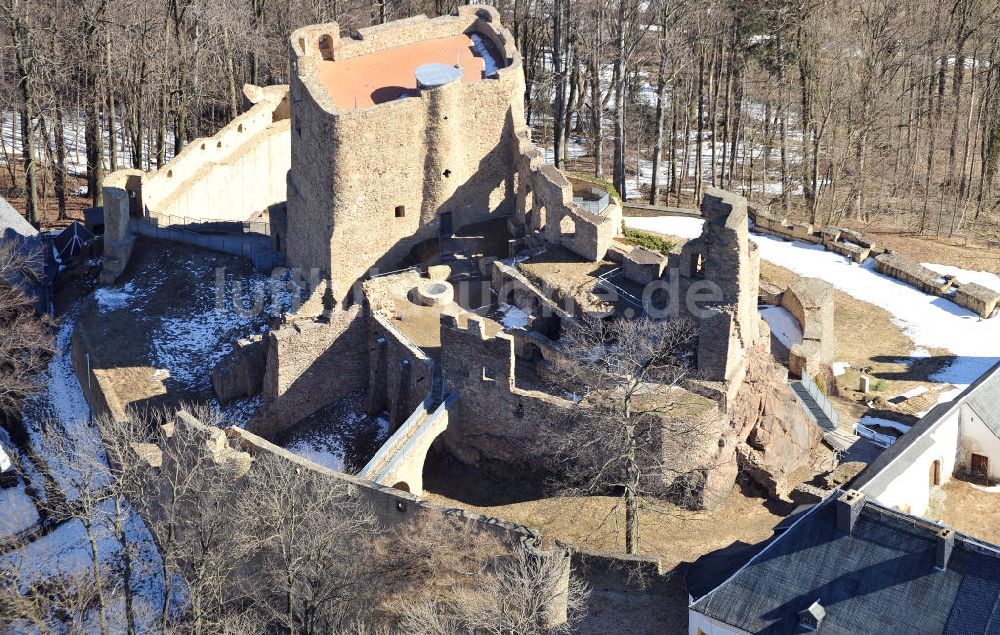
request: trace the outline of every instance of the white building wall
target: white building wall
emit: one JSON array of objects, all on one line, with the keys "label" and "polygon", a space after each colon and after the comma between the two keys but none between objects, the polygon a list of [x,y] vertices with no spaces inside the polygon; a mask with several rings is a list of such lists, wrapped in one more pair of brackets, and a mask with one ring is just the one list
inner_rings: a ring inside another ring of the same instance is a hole
[{"label": "white building wall", "polygon": [[941,461],[940,475],[942,484],[948,481],[954,472],[959,451],[960,409],[954,409],[930,432],[926,433],[932,441],[932,446],[916,456],[906,452],[896,458],[894,466],[902,462],[907,463],[905,470],[881,490],[870,487],[863,488],[865,494],[883,505],[901,510],[916,515],[924,515],[928,507],[930,491],[930,472],[932,463],[936,460]]},{"label": "white building wall", "polygon": [[989,476],[991,480],[1000,480],[1000,438],[984,423],[976,412],[965,403],[961,408],[961,441],[958,454],[958,472],[971,472],[971,454],[977,454],[989,457]]},{"label": "white building wall", "polygon": [[713,619],[692,609],[689,609],[689,635],[741,635],[748,634],[748,632]]}]

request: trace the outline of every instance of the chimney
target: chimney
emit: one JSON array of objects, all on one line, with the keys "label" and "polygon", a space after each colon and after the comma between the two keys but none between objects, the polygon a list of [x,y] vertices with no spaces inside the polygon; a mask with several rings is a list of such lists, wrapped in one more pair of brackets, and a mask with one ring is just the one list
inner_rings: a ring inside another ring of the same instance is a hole
[{"label": "chimney", "polygon": [[818,630],[824,620],[826,613],[824,608],[818,599],[807,608],[799,612],[799,625],[805,629],[812,631]]},{"label": "chimney", "polygon": [[936,545],[935,568],[942,571],[946,569],[954,547],[955,535],[955,530],[948,528],[943,528],[936,533]]},{"label": "chimney", "polygon": [[839,496],[835,501],[836,513],[836,521],[838,529],[848,534],[852,533],[856,522],[864,505],[865,498],[864,494],[856,490],[848,490]]}]

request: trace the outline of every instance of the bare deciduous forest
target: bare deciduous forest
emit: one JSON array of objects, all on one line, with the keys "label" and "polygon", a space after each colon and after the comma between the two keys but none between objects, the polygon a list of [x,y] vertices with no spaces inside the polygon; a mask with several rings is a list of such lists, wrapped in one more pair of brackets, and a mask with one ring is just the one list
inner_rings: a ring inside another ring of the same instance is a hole
[{"label": "bare deciduous forest", "polygon": [[[1000,8],[986,0],[864,0],[860,2],[701,2],[617,0],[496,0],[525,60],[527,116],[540,142],[553,149],[556,163],[609,178],[627,197],[688,206],[708,184],[739,190],[755,201],[818,223],[851,221],[935,235],[993,236],[998,200],[994,187],[1000,154],[1000,74],[995,63],[1000,45]],[[43,208],[66,216],[67,176],[85,177],[93,204],[99,204],[102,174],[121,167],[155,168],[196,136],[212,133],[242,108],[241,84],[281,84],[289,79],[285,37],[297,26],[335,19],[347,30],[421,13],[436,15],[452,10],[454,2],[409,0],[293,0],[282,3],[254,0],[136,2],[127,0],[4,0],[0,14],[4,57],[2,103],[6,139],[0,151],[9,192],[37,223]],[[73,162],[66,138],[77,129],[83,161]]]}]

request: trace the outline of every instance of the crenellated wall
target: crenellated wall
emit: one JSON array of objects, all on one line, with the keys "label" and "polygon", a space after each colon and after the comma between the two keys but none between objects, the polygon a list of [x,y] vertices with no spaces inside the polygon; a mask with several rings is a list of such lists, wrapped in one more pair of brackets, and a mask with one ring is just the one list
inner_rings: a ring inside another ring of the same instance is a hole
[{"label": "crenellated wall", "polygon": [[531,130],[523,123],[517,130],[515,153],[518,177],[513,224],[527,234],[540,233],[549,244],[561,245],[585,259],[594,262],[603,260],[622,226],[622,206],[615,198],[602,213],[596,214],[582,208],[573,202],[573,184],[572,179],[553,166],[545,163],[542,152],[531,142]]},{"label": "crenellated wall", "polygon": [[573,404],[568,399],[535,389],[523,381],[524,375],[517,368],[518,363],[529,364],[527,360],[517,360],[515,356],[515,338],[506,332],[488,336],[483,318],[469,314],[467,327],[460,326],[456,316],[443,314],[441,318],[441,363],[447,391],[456,393],[457,399],[451,411],[449,428],[442,437],[449,450],[462,461],[486,469],[510,470],[514,466],[530,469],[539,467],[542,451],[539,441],[543,427],[555,428],[567,419]]}]

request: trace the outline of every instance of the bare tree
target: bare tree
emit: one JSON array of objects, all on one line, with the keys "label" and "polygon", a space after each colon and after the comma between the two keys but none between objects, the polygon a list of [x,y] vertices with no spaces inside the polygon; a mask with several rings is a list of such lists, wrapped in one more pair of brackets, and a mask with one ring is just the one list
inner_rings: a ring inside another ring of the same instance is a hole
[{"label": "bare tree", "polygon": [[[414,525],[401,526],[377,539],[373,549],[374,578],[384,590],[379,599],[376,621],[391,631],[428,635],[457,633],[523,634],[571,632],[582,616],[589,591],[579,579],[567,575],[566,562],[560,557],[539,551],[523,543],[514,536],[489,533],[458,518],[426,517]],[[551,623],[551,607],[566,604],[568,620],[558,624]]]},{"label": "bare tree", "polygon": [[626,552],[639,552],[641,513],[666,513],[665,500],[696,508],[709,493],[703,491],[707,472],[717,466],[712,447],[717,449],[720,430],[717,422],[697,416],[690,407],[690,394],[678,387],[695,376],[690,352],[697,334],[691,323],[683,320],[661,321],[644,318],[634,320],[618,319],[605,322],[590,317],[569,328],[560,340],[560,354],[555,366],[579,398],[570,423],[550,434],[547,440],[555,458],[553,468],[565,493],[586,495],[619,493],[619,509],[624,518]]},{"label": "bare tree", "polygon": [[0,415],[14,417],[18,415],[24,399],[42,387],[39,380],[54,349],[49,320],[36,314],[30,298],[22,291],[19,285],[34,282],[40,274],[40,261],[37,257],[26,256],[16,251],[13,244],[0,245]]}]

